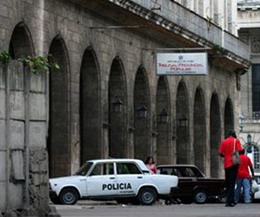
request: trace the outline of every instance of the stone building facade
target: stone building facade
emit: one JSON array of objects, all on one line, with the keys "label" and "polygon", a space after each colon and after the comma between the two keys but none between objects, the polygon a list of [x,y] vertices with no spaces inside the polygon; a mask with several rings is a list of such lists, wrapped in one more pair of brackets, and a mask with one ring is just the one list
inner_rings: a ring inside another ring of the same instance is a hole
[{"label": "stone building facade", "polygon": [[[240,38],[249,45],[250,49],[250,60],[252,64],[247,74],[244,74],[241,78],[241,99],[240,122],[240,138],[246,148],[248,148],[248,154],[251,158],[254,163],[255,170],[260,173],[260,155],[259,151],[260,145],[260,101],[260,81],[259,77],[260,69],[260,36],[259,38],[260,30],[260,18],[259,14],[260,6],[260,0],[254,0],[248,1],[239,1],[237,6],[238,12],[237,27]],[[253,148],[250,146],[253,145]]]},{"label": "stone building facade", "polygon": [[[144,160],[149,155],[153,155],[159,164],[176,163],[195,163],[209,176],[217,177],[222,176],[221,162],[217,153],[219,144],[228,130],[237,128],[238,124],[240,76],[249,66],[248,46],[232,34],[232,26],[225,25],[225,31],[210,19],[205,18],[211,10],[212,17],[218,7],[211,1],[197,1],[201,4],[186,5],[188,1],[181,2],[169,0],[73,0],[14,0],[8,1],[0,0],[0,39],[1,51],[9,51],[13,60],[0,66],[0,122],[1,126],[0,157],[0,198],[7,198],[0,201],[0,209],[3,216],[18,215],[20,211],[25,215],[44,215],[49,212],[48,205],[48,175],[52,177],[73,174],[85,160],[96,158],[138,158]],[[172,52],[191,52],[205,50],[208,54],[208,74],[201,76],[157,76],[155,70],[156,52],[161,50]],[[18,59],[25,56],[49,55],[60,67],[59,72],[53,70],[37,75],[32,74],[22,65]],[[163,114],[167,114],[168,121],[161,121]],[[210,11],[205,9],[207,5],[213,7]],[[141,117],[139,111],[144,111],[145,116]],[[227,20],[232,20],[232,16],[227,16]],[[119,110],[114,108],[119,105]]]}]

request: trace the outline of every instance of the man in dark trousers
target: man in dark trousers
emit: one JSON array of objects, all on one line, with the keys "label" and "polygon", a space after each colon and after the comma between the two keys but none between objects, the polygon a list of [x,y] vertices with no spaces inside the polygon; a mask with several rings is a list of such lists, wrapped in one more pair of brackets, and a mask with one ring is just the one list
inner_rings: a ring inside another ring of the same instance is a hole
[{"label": "man in dark trousers", "polygon": [[232,158],[232,154],[235,146],[235,150],[240,151],[243,149],[239,140],[238,138],[237,140],[236,133],[233,131],[229,131],[228,136],[225,140],[223,140],[219,148],[219,155],[224,158],[225,179],[226,183],[226,205],[227,207],[231,207],[235,206],[234,197],[235,186],[238,169],[238,165],[233,165]]}]

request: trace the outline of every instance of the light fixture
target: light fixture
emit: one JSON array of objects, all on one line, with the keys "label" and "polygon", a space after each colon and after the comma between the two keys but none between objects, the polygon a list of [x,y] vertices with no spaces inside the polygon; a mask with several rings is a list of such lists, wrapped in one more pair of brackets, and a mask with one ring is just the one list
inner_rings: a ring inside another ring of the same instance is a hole
[{"label": "light fixture", "polygon": [[137,109],[137,117],[140,118],[146,118],[147,114],[147,107],[146,106],[142,104],[143,105],[140,105]]},{"label": "light fixture", "polygon": [[118,112],[118,113],[122,111],[122,108],[123,102],[117,95],[114,100],[112,102],[113,106],[113,110],[114,112]]},{"label": "light fixture", "polygon": [[159,116],[159,122],[162,123],[167,123],[168,121],[169,116],[165,108],[163,108],[160,113]]},{"label": "light fixture", "polygon": [[181,127],[187,127],[188,123],[188,120],[184,114],[182,114],[180,118],[178,120],[178,126]]},{"label": "light fixture", "polygon": [[247,137],[247,143],[250,144],[252,143],[252,138],[251,134],[248,134]]},{"label": "light fixture", "polygon": [[248,134],[247,137],[247,145],[246,152],[248,153],[252,153],[252,138],[251,134]]}]

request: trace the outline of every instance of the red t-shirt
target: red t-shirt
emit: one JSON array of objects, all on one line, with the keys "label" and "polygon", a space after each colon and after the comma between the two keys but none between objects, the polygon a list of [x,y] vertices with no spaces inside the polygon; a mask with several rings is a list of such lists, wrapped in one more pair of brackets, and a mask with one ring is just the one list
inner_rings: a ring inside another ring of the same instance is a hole
[{"label": "red t-shirt", "polygon": [[250,176],[249,167],[252,167],[252,163],[249,157],[245,155],[240,155],[240,163],[238,171],[237,178],[249,178]]},{"label": "red t-shirt", "polygon": [[235,150],[240,151],[243,149],[239,140],[231,136],[223,140],[223,141],[220,146],[219,150],[219,154],[223,154],[224,156],[224,168],[227,168],[233,166],[232,159],[232,154],[234,150],[234,140],[236,140],[235,143]]}]

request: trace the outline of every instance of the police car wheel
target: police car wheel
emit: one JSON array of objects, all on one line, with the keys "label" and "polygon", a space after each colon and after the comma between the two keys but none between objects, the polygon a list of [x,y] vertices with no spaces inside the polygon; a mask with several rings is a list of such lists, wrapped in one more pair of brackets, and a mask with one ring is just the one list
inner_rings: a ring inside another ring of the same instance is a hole
[{"label": "police car wheel", "polygon": [[208,197],[207,193],[203,190],[197,190],[194,195],[194,201],[199,204],[202,204],[206,202],[208,198]]},{"label": "police car wheel", "polygon": [[157,194],[155,190],[151,188],[142,188],[139,193],[138,196],[138,198],[141,204],[144,205],[151,205],[155,203],[157,199]]},{"label": "police car wheel", "polygon": [[60,194],[60,202],[63,204],[68,205],[72,205],[76,203],[78,199],[78,192],[74,189],[70,188],[66,188],[62,190]]}]

